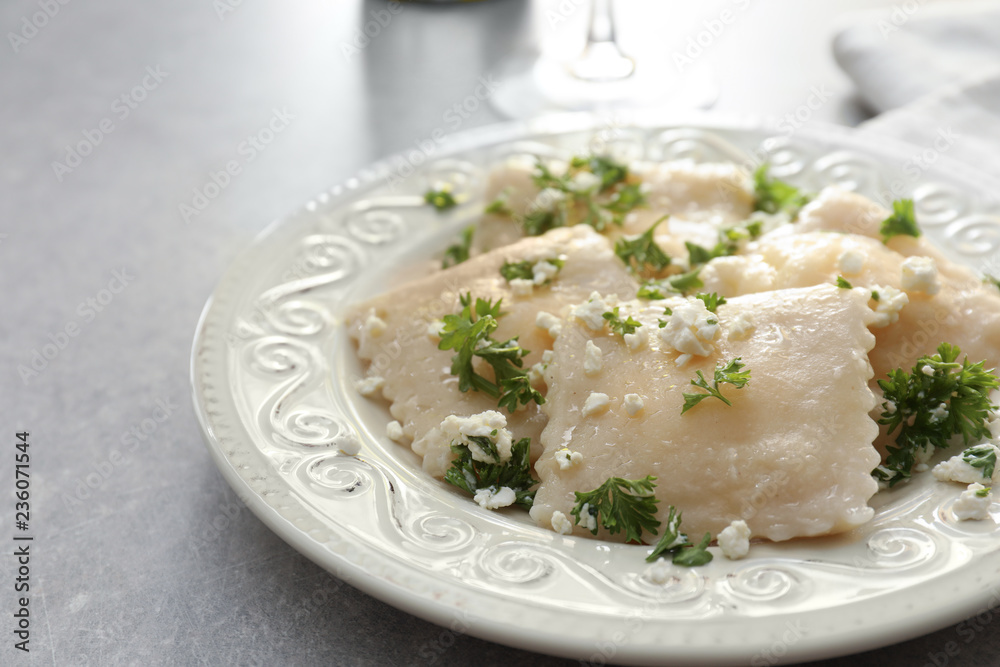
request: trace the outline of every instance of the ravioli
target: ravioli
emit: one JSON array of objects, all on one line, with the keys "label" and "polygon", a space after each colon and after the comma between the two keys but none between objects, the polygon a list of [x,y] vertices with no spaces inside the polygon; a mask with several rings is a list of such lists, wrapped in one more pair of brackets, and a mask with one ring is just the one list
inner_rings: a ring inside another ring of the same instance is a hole
[{"label": "ravioli", "polygon": [[[535,467],[541,481],[531,514],[541,526],[551,527],[557,511],[568,517],[575,503],[574,492],[591,492],[611,476],[635,480],[650,475],[657,477],[658,519],[665,523],[670,504],[683,511],[683,528],[696,542],[705,531],[715,535],[735,520],[744,519],[754,535],[777,541],[848,530],[869,520],[874,512],[866,503],[878,488],[870,473],[880,458],[871,444],[878,428],[868,414],[876,400],[867,385],[872,373],[866,354],[875,341],[866,326],[872,316],[866,292],[821,285],[736,297],[717,308],[719,330],[709,356],[695,356],[678,367],[679,352],[659,337],[664,305],[678,309],[684,298],[648,303],[630,302],[619,307],[640,321],[648,339],[635,350],[606,328],[596,331],[575,317],[568,319],[554,347],[553,359],[545,374],[548,392],[543,411],[550,417],[541,437],[545,450]],[[717,363],[741,357],[752,378],[742,389],[721,385],[732,406],[711,397],[682,415],[683,393],[700,391],[689,384],[699,369],[710,379]],[[587,369],[588,340],[601,349],[601,371]],[[559,465],[556,456],[564,448],[580,454],[576,465]],[[594,407],[594,395],[605,395],[606,405]],[[582,536],[590,533],[577,524],[572,531]],[[601,527],[600,538],[614,539]]]},{"label": "ravioli", "polygon": [[[519,336],[520,345],[531,352],[524,360],[525,368],[541,360],[542,353],[553,345],[549,332],[534,326],[539,311],[558,315],[565,307],[586,298],[593,290],[631,296],[638,287],[614,254],[607,239],[585,226],[558,229],[475,257],[463,263],[378,296],[357,306],[348,321],[349,331],[358,343],[358,356],[369,364],[367,374],[389,402],[391,415],[401,423],[404,437],[412,441],[413,451],[424,457],[423,466],[431,475],[442,476],[452,457],[448,442],[442,442],[436,429],[447,415],[469,416],[497,408],[497,399],[475,391],[461,392],[450,368],[453,351],[438,350],[439,338],[428,330],[445,315],[461,311],[459,296],[469,292],[473,298],[503,299],[503,315],[493,336],[497,341]],[[539,260],[564,255],[566,263],[551,284],[533,288],[528,296],[516,296],[499,271],[505,261]],[[508,416],[508,426],[517,438],[530,437],[537,452],[540,448],[538,437],[547,419],[534,403]],[[484,376],[491,371],[478,369]]]}]

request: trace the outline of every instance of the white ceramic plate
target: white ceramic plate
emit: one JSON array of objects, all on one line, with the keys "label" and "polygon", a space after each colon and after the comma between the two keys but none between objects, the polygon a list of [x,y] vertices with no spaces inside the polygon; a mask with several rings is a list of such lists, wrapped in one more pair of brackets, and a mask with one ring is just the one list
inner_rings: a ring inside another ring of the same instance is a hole
[{"label": "white ceramic plate", "polygon": [[[193,349],[192,377],[196,407],[211,451],[228,482],[259,517],[294,547],[347,582],[389,603],[436,623],[509,645],[585,660],[646,664],[772,664],[835,656],[893,643],[937,629],[985,608],[1000,573],[999,504],[985,522],[956,522],[949,509],[961,487],[934,483],[929,475],[874,499],[876,518],[863,529],[844,536],[753,547],[749,559],[735,562],[718,557],[706,568],[681,569],[670,582],[658,586],[644,576],[646,548],[561,536],[533,526],[523,511],[489,512],[422,472],[415,456],[383,435],[389,411],[353,391],[353,380],[362,373],[340,319],[348,305],[389,287],[401,267],[428,259],[480,210],[488,166],[510,153],[569,154],[596,149],[625,159],[686,157],[702,161],[772,162],[772,173],[812,190],[833,182],[883,199],[913,196],[923,228],[950,254],[973,265],[995,264],[1000,240],[1000,216],[976,173],[938,159],[925,171],[918,148],[874,142],[843,129],[821,128],[778,137],[761,124],[692,120],[669,124],[654,116],[634,117],[624,123],[577,115],[462,134],[430,156],[416,150],[381,163],[270,228],[230,268],[204,311]],[[420,194],[435,180],[448,180],[472,202],[442,215],[421,204]],[[362,449],[356,458],[339,451],[359,441]],[[386,348],[386,362],[399,352]]]}]

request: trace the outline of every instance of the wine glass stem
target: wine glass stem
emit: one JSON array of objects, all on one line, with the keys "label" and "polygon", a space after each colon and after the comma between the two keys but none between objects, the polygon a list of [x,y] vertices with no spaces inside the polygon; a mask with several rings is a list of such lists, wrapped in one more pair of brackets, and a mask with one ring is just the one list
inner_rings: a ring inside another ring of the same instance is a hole
[{"label": "wine glass stem", "polygon": [[582,52],[569,66],[571,74],[581,80],[593,82],[610,82],[624,80],[631,76],[635,68],[635,63],[633,59],[623,54],[616,41],[615,30],[610,0],[592,0],[590,19],[586,44]]}]

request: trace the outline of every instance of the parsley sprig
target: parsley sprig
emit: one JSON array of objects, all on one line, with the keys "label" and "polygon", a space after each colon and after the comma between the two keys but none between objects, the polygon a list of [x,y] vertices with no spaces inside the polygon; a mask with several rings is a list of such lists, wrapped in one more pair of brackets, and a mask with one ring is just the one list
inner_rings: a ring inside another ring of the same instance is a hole
[{"label": "parsley sprig", "polygon": [[[872,471],[876,478],[892,486],[909,477],[916,462],[916,453],[929,447],[946,449],[952,436],[960,435],[965,444],[991,437],[986,422],[997,407],[990,402],[989,392],[1000,385],[994,371],[984,369],[984,362],[970,364],[967,357],[961,363],[957,361],[961,349],[948,343],[941,343],[935,355],[925,355],[918,359],[910,373],[898,368],[889,372],[888,379],[878,380],[884,397],[879,423],[888,426],[888,434],[896,433],[894,446],[889,444],[886,462]],[[944,403],[948,415],[941,419],[935,410]]]},{"label": "parsley sprig", "polygon": [[654,233],[657,226],[670,216],[663,216],[652,225],[648,230],[634,238],[630,239],[623,237],[618,239],[615,244],[615,254],[633,271],[641,271],[647,266],[655,271],[659,271],[670,265],[671,259],[656,243],[654,239]]},{"label": "parsley sprig", "polygon": [[587,525],[587,519],[581,519],[581,513],[588,513],[595,521],[591,533],[596,535],[601,525],[613,535],[624,531],[627,542],[640,542],[643,530],[655,535],[660,522],[655,518],[657,500],[654,495],[655,477],[648,476],[638,480],[630,480],[617,477],[611,477],[595,490],[588,492],[574,492],[576,503],[571,513],[576,519],[576,523]]},{"label": "parsley sprig", "polygon": [[[537,262],[533,262],[529,260],[525,260],[518,262],[510,262],[505,260],[504,264],[500,267],[500,272],[503,278],[508,282],[517,279],[521,279],[534,280],[534,267]],[[553,265],[560,270],[565,266],[565,260],[557,257],[541,260]],[[546,284],[552,280],[548,279],[542,284]]]},{"label": "parsley sprig", "polygon": [[613,332],[623,336],[627,334],[634,334],[637,329],[643,325],[631,317],[631,315],[627,316],[625,320],[622,320],[619,315],[620,307],[615,306],[612,311],[605,312],[602,316],[608,323],[610,328]]},{"label": "parsley sprig", "polygon": [[766,213],[773,214],[784,211],[794,218],[802,207],[809,202],[810,197],[791,184],[768,176],[769,164],[764,163],[753,174],[755,197],[755,209]]},{"label": "parsley sprig", "polygon": [[[627,213],[647,203],[640,184],[627,182],[629,175],[628,167],[603,156],[578,156],[571,159],[567,172],[558,176],[539,158],[531,178],[537,188],[557,191],[563,195],[544,205],[533,207],[520,220],[526,235],[533,236],[542,234],[552,229],[569,224],[571,209],[583,212],[579,222],[603,231],[610,224],[621,225]],[[579,188],[573,177],[584,172],[592,174],[598,179],[594,186],[584,189]],[[507,207],[495,206],[490,212],[512,215]]]},{"label": "parsley sprig", "polygon": [[457,205],[457,201],[450,191],[450,186],[446,185],[438,189],[431,188],[426,191],[424,195],[424,201],[432,206],[439,211],[445,211]]},{"label": "parsley sprig", "polygon": [[[534,401],[540,405],[545,400],[538,391],[531,387],[527,374],[523,367],[523,357],[529,353],[519,346],[517,337],[501,342],[493,340],[490,335],[498,326],[497,320],[503,315],[500,311],[502,298],[494,304],[492,300],[476,299],[473,306],[471,295],[467,293],[459,298],[464,309],[458,314],[444,315],[441,339],[438,347],[442,350],[455,350],[452,360],[451,373],[459,378],[459,389],[464,392],[470,390],[480,391],[499,399],[497,404],[512,413],[519,407]],[[495,381],[490,380],[476,372],[473,363],[474,357],[480,357],[493,368]]]},{"label": "parsley sprig", "polygon": [[[662,522],[655,518],[657,500],[654,495],[656,477],[648,476],[638,480],[630,480],[612,476],[595,490],[586,493],[574,492],[576,503],[571,513],[576,519],[577,524],[592,525],[591,533],[596,535],[600,526],[613,535],[623,531],[627,542],[641,542],[643,531],[655,536]],[[650,562],[669,556],[674,564],[689,567],[704,565],[712,560],[712,555],[707,549],[712,536],[707,532],[699,545],[693,545],[681,530],[681,513],[673,506],[669,506],[667,522],[662,535],[646,560]]]},{"label": "parsley sprig", "polygon": [[681,413],[682,414],[697,405],[703,400],[710,397],[716,397],[727,405],[732,405],[731,401],[724,396],[719,389],[719,384],[730,384],[737,388],[743,388],[750,380],[750,370],[742,370],[746,367],[741,361],[741,357],[736,357],[724,366],[717,364],[714,373],[712,385],[710,386],[700,370],[696,372],[696,379],[691,379],[691,384],[706,391],[708,393],[683,393],[684,403]]},{"label": "parsley sprig", "polygon": [[892,236],[903,235],[919,237],[921,232],[915,218],[914,203],[910,198],[892,201],[893,213],[880,224],[880,233],[883,243],[887,243]]},{"label": "parsley sprig", "polygon": [[473,436],[468,439],[474,442],[494,458],[494,462],[482,462],[474,459],[467,444],[451,444],[451,450],[456,456],[450,467],[445,473],[445,481],[474,495],[477,490],[488,488],[495,490],[505,487],[511,488],[515,493],[515,504],[530,509],[533,503],[535,492],[532,488],[539,482],[531,475],[530,452],[530,438],[523,438],[512,444],[510,459],[503,463],[499,462],[499,456],[494,442],[488,436]]},{"label": "parsley sprig", "polygon": [[663,299],[672,294],[685,294],[705,286],[699,277],[700,267],[691,271],[659,280],[649,280],[644,282],[636,294],[638,298],[654,300]]},{"label": "parsley sprig", "polygon": [[695,295],[696,298],[702,301],[705,305],[706,309],[715,314],[718,306],[727,303],[727,299],[725,297],[721,296],[714,292],[710,293],[700,293]]},{"label": "parsley sprig", "polygon": [[475,228],[474,226],[469,226],[462,230],[459,240],[454,244],[448,247],[445,251],[442,261],[442,268],[448,268],[468,260],[470,256],[471,246]]},{"label": "parsley sprig", "polygon": [[981,468],[983,477],[988,480],[992,478],[995,468],[997,460],[997,454],[995,449],[988,444],[980,444],[967,449],[962,453],[963,460],[971,466],[975,468]]}]

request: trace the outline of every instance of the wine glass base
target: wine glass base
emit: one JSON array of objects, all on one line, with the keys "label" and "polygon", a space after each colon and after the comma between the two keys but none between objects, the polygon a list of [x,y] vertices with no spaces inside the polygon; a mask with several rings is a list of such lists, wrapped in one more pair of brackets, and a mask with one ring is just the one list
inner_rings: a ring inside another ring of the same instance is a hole
[{"label": "wine glass base", "polygon": [[501,114],[511,119],[524,119],[547,113],[566,111],[597,111],[630,108],[661,108],[665,110],[689,110],[708,108],[718,99],[719,89],[713,70],[706,64],[696,63],[679,73],[670,65],[656,66],[640,60],[631,76],[615,81],[592,81],[580,79],[574,76],[569,65],[546,56],[537,56],[522,56],[509,60],[497,75],[500,85],[490,98],[492,106]]}]

